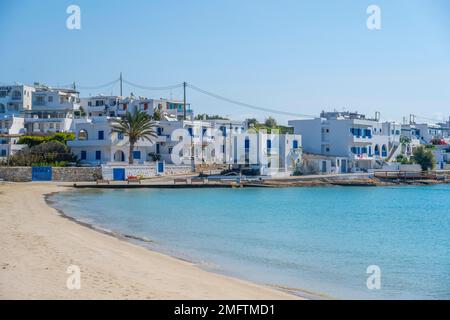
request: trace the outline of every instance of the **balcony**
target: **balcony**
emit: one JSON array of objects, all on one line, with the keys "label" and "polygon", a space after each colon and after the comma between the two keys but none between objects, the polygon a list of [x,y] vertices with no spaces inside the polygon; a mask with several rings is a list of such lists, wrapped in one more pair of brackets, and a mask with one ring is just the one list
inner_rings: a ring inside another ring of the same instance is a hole
[{"label": "balcony", "polygon": [[367,144],[371,144],[372,142],[372,136],[352,136],[353,140],[354,143]]},{"label": "balcony", "polygon": [[106,106],[104,105],[102,106],[88,106],[87,109],[88,112],[102,112],[106,111]]},{"label": "balcony", "polygon": [[68,141],[67,143],[69,147],[94,147],[109,146],[113,144],[113,141],[109,140],[74,140],[72,141]]},{"label": "balcony", "polygon": [[65,118],[25,118],[25,123],[38,123],[55,122],[61,122],[61,123],[65,121],[66,119],[70,119],[71,118],[67,118],[63,117]]}]

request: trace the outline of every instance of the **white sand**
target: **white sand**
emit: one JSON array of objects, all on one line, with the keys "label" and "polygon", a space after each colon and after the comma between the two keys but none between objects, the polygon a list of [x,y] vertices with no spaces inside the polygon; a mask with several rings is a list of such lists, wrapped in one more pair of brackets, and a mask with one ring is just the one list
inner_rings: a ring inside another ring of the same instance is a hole
[{"label": "white sand", "polygon": [[[0,299],[294,299],[298,297],[267,287],[205,271],[190,263],[158,253],[102,233],[90,229],[60,216],[58,212],[45,203],[44,194],[61,191],[65,188],[54,184],[18,183],[6,183],[0,185]],[[66,286],[68,275],[66,271],[69,265],[78,265],[81,270],[81,290],[69,290]]]}]

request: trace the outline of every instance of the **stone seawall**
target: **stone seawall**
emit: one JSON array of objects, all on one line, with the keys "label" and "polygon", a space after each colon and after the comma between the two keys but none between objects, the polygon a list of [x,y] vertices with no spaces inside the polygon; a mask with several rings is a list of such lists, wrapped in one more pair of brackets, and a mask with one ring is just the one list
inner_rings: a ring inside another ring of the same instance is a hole
[{"label": "stone seawall", "polygon": [[52,181],[71,182],[94,181],[102,178],[102,172],[101,167],[53,167],[53,174]]},{"label": "stone seawall", "polygon": [[[71,182],[96,181],[94,180],[101,178],[102,174],[101,167],[52,167],[52,181]],[[32,181],[32,167],[0,167],[0,179],[5,181],[20,182],[27,182]]]},{"label": "stone seawall", "polygon": [[175,175],[180,175],[189,174],[193,172],[191,166],[164,165],[164,173],[158,173],[156,165],[102,165],[102,174],[104,179],[109,180],[114,180],[114,169],[125,169],[125,177],[130,176],[141,176],[145,178],[149,178],[158,176]]},{"label": "stone seawall", "polygon": [[6,167],[0,166],[0,179],[5,181],[20,182],[28,182],[32,180],[32,171],[31,167]]}]

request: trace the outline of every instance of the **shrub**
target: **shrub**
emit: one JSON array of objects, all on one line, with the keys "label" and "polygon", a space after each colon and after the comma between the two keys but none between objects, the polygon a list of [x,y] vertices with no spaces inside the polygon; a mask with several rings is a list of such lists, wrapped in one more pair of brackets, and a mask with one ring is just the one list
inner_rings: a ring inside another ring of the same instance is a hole
[{"label": "shrub", "polygon": [[15,155],[9,157],[8,161],[5,163],[11,166],[66,166],[70,162],[78,162],[76,157],[65,144],[57,141],[50,141],[33,146],[26,150],[22,151]]},{"label": "shrub", "polygon": [[420,146],[416,148],[415,148],[413,152],[413,156],[412,158],[414,162],[420,165],[423,171],[426,171],[434,168],[435,164],[434,154],[430,148],[422,147],[424,146]]},{"label": "shrub", "polygon": [[160,154],[159,154],[152,152],[148,154],[149,156],[150,157],[151,157],[153,161],[159,161],[161,158]]},{"label": "shrub", "polygon": [[69,141],[75,139],[75,135],[74,133],[70,133],[60,132],[61,133],[57,133],[49,135],[29,135],[20,137],[18,143],[20,144],[24,144],[28,145],[29,148],[36,146],[45,142],[56,141],[65,144]]}]

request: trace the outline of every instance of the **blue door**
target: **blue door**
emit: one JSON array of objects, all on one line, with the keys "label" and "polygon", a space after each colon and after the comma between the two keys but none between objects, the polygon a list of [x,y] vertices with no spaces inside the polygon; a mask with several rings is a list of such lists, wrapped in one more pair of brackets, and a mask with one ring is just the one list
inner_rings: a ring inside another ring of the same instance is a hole
[{"label": "blue door", "polygon": [[114,168],[113,171],[113,180],[118,181],[124,181],[125,179],[125,169],[123,168]]},{"label": "blue door", "polygon": [[52,181],[52,167],[32,167],[32,181]]},{"label": "blue door", "polygon": [[158,173],[164,173],[164,162],[162,161],[160,162],[158,162]]}]

